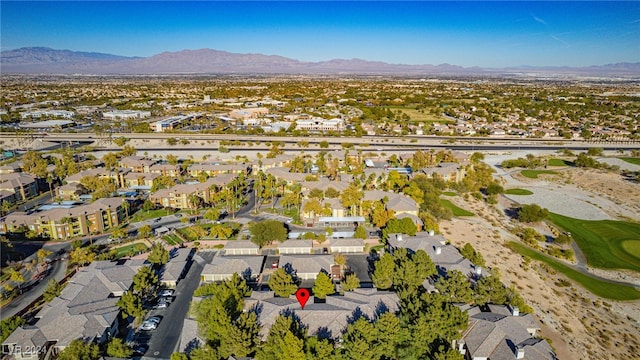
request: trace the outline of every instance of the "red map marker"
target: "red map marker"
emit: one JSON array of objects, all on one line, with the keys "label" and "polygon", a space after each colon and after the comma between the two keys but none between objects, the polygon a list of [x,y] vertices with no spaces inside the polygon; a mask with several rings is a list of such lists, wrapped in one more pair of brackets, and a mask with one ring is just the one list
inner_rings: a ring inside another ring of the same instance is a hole
[{"label": "red map marker", "polygon": [[301,289],[298,289],[295,295],[300,304],[302,309],[304,309],[304,307],[310,296],[309,290],[304,288],[299,288]]}]

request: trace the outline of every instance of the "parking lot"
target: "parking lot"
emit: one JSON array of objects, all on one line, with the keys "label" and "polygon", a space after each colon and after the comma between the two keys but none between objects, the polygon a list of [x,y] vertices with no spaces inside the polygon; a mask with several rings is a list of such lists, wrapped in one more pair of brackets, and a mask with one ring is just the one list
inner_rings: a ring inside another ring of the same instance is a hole
[{"label": "parking lot", "polygon": [[[178,344],[181,334],[183,322],[188,312],[193,293],[198,286],[200,281],[200,275],[203,269],[203,265],[196,261],[192,261],[186,275],[177,285],[170,304],[165,308],[150,309],[146,318],[157,316],[162,318],[156,329],[147,331],[136,329],[136,333],[134,337],[134,342],[138,345],[146,346],[149,348],[141,359],[169,359],[172,353],[178,350]],[[196,255],[202,257],[206,262],[210,262],[215,253],[213,252],[201,252]],[[157,302],[149,305],[156,306]]]}]

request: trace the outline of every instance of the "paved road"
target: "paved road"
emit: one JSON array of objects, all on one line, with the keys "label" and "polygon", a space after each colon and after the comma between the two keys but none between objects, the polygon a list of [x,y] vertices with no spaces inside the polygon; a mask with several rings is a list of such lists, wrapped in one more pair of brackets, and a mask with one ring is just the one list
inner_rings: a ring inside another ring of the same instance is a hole
[{"label": "paved road", "polygon": [[[175,296],[175,300],[164,312],[162,321],[156,330],[152,332],[148,350],[142,359],[169,359],[172,353],[176,351],[178,346],[182,330],[183,322],[188,312],[193,293],[200,283],[200,276],[205,264],[211,261],[216,252],[200,252],[195,255],[188,272],[184,279],[179,282],[176,288]],[[204,262],[199,262],[194,259],[198,257],[204,258]]]},{"label": "paved road", "polygon": [[58,282],[64,278],[67,265],[67,260],[59,260],[51,263],[51,268],[47,276],[36,285],[28,291],[16,298],[10,303],[1,309],[0,318],[3,320],[12,316],[19,312],[34,301],[43,294],[50,279],[54,279]]}]

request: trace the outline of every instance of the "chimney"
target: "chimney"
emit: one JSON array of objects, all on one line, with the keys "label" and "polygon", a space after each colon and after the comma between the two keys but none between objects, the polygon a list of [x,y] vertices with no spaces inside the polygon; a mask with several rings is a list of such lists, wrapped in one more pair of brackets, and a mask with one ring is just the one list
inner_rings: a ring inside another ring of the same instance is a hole
[{"label": "chimney", "polygon": [[517,306],[512,306],[511,310],[512,314],[512,316],[519,316],[519,307]]},{"label": "chimney", "polygon": [[477,265],[475,267],[475,271],[476,275],[482,275],[482,267]]},{"label": "chimney", "polygon": [[403,241],[403,235],[401,234],[397,234],[396,236],[396,240],[399,242]]},{"label": "chimney", "polygon": [[435,249],[435,253],[436,255],[441,254],[442,248],[440,246],[436,246]]},{"label": "chimney", "polygon": [[516,359],[524,359],[525,357],[525,352],[523,347],[518,346],[516,350]]},{"label": "chimney", "polygon": [[435,233],[434,230],[430,230],[428,234],[430,235],[428,236],[434,236]]}]

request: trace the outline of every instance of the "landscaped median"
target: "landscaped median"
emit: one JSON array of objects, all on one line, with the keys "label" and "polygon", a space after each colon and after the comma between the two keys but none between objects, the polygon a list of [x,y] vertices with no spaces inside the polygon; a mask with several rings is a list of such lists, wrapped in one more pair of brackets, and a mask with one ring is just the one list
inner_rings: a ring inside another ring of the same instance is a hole
[{"label": "landscaped median", "polygon": [[592,293],[600,297],[613,300],[635,300],[640,299],[640,291],[634,287],[601,280],[597,278],[584,274],[557,260],[532,249],[520,243],[514,241],[507,243],[508,247],[522,255],[538,261],[541,261],[579,284]]},{"label": "landscaped median", "polygon": [[597,268],[610,269],[629,269],[635,271],[640,271],[640,224],[630,222],[607,220],[592,221],[572,218],[550,212],[548,219],[563,230],[569,232],[587,259],[589,265]]}]

